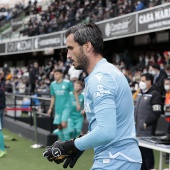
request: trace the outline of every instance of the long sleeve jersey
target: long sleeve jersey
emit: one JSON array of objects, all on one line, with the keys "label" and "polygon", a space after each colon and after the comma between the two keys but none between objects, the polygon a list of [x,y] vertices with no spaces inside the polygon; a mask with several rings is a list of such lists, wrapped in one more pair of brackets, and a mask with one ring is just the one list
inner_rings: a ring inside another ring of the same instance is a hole
[{"label": "long sleeve jersey", "polygon": [[104,58],[100,61],[99,61],[93,70],[85,80],[84,99],[84,108],[89,124],[89,133],[82,137],[75,140],[76,147],[80,150],[86,150],[94,147],[95,154],[97,154],[111,146],[115,148],[115,153],[119,151],[120,147],[124,146],[129,143],[133,143],[137,144],[136,136],[135,132],[134,113],[134,107],[131,90],[125,77],[115,66],[109,63]]}]

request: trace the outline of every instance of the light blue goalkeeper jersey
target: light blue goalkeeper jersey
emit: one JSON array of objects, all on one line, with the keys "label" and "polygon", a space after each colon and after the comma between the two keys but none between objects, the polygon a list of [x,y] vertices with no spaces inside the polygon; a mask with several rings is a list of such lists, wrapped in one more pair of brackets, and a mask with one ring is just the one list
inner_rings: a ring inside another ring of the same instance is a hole
[{"label": "light blue goalkeeper jersey", "polygon": [[89,133],[82,137],[75,140],[76,147],[80,150],[86,150],[94,147],[95,155],[96,155],[103,151],[108,150],[109,147],[113,151],[112,154],[116,154],[120,153],[126,156],[130,159],[136,160],[137,162],[141,162],[141,157],[140,152],[134,153],[130,151],[131,147],[138,149],[138,143],[136,139],[134,117],[134,107],[131,90],[125,77],[115,66],[109,63],[103,58],[100,62],[99,61],[93,70],[85,80],[84,99],[84,108],[89,124]]}]

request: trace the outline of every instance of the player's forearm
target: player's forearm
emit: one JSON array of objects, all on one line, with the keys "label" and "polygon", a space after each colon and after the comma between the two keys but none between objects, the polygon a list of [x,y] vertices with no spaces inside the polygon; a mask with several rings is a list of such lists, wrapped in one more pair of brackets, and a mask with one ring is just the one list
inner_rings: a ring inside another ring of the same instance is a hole
[{"label": "player's forearm", "polygon": [[51,98],[51,100],[49,110],[52,110],[53,108],[55,99],[53,95]]},{"label": "player's forearm", "polygon": [[80,150],[84,150],[94,148],[98,146],[106,144],[110,142],[114,139],[116,132],[116,113],[114,110],[114,108],[107,108],[109,109],[105,109],[101,110],[98,116],[97,124],[95,128],[86,135],[82,137],[75,140],[75,144],[78,149]]}]

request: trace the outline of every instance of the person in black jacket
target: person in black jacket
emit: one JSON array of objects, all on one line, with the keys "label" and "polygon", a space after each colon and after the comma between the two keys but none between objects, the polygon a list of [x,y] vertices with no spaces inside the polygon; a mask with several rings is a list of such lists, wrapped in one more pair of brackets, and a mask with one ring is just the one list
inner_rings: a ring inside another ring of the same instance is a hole
[{"label": "person in black jacket", "polygon": [[33,67],[30,68],[29,75],[30,90],[31,95],[32,94],[34,94],[35,90],[35,84],[37,79],[38,81],[39,72],[38,63],[36,62],[35,61]]},{"label": "person in black jacket", "polygon": [[161,70],[159,65],[158,64],[154,64],[150,66],[149,69],[149,73],[153,75],[154,79],[153,80],[153,86],[156,90],[160,91],[160,92],[162,96],[165,92],[164,85],[164,79],[167,78],[167,73],[163,70]]},{"label": "person in black jacket", "polygon": [[[137,137],[149,137],[153,135],[155,135],[156,130],[157,122],[160,116],[161,112],[162,99],[161,96],[160,92],[156,90],[155,89],[153,86],[153,77],[151,74],[147,73],[141,76],[141,79],[139,85],[140,89],[141,89],[139,94],[138,94],[135,106],[135,113],[136,129],[136,133]],[[140,149],[142,156],[143,161],[142,165],[141,170],[149,170],[154,168],[154,159],[153,150],[148,148],[140,147]]]},{"label": "person in black jacket", "polygon": [[6,109],[5,96],[5,90],[3,84],[1,80],[3,78],[3,74],[4,73],[0,72],[0,158],[5,156],[6,154],[5,146],[4,141],[2,130],[2,122],[4,111],[5,107]]}]

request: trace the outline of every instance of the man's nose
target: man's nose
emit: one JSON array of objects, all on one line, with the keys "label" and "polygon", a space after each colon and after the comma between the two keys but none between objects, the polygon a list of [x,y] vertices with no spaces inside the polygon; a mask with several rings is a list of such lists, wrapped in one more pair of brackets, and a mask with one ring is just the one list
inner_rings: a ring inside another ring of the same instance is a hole
[{"label": "man's nose", "polygon": [[67,58],[70,59],[72,58],[69,52],[67,52]]}]

